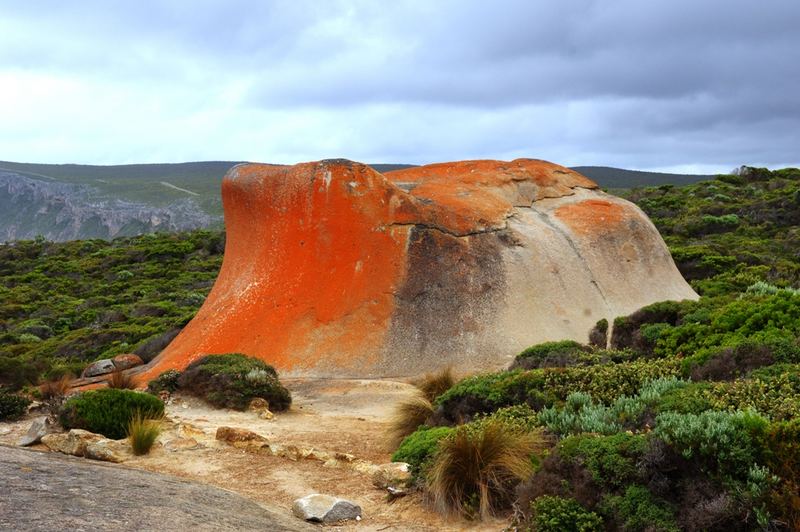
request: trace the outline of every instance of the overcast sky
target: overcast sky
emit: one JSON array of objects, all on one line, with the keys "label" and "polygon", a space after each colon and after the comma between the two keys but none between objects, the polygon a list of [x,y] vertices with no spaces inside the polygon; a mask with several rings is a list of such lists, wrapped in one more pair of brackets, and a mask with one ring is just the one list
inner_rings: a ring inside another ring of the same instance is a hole
[{"label": "overcast sky", "polygon": [[456,159],[536,157],[568,165],[599,165],[705,173],[729,170],[738,165],[800,166],[800,0],[592,0],[254,1],[47,1],[0,1],[0,160],[105,164],[207,160],[244,160],[287,163],[341,156],[367,162],[423,163]]}]

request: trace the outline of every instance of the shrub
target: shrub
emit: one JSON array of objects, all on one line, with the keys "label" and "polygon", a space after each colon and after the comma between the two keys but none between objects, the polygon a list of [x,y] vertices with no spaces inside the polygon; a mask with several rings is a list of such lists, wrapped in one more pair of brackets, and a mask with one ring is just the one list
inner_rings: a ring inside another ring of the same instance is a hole
[{"label": "shrub", "polygon": [[686,459],[697,455],[706,459],[719,472],[741,478],[746,477],[749,467],[759,459],[761,454],[761,443],[768,425],[767,421],[755,413],[738,411],[733,413],[713,411],[709,411],[699,414],[681,414],[673,412],[660,413],[656,419],[655,435],[680,452]]},{"label": "shrub", "polygon": [[170,369],[162,373],[157,377],[148,383],[147,392],[157,396],[161,391],[166,391],[173,394],[178,388],[178,380],[182,372],[174,369]]},{"label": "shrub", "polygon": [[509,369],[530,369],[544,367],[562,367],[575,364],[581,354],[592,350],[591,348],[571,340],[563,340],[565,341],[549,342],[535,345],[526,349],[516,356],[514,361]]},{"label": "shrub", "polygon": [[262,361],[242,354],[222,354],[220,355],[208,355],[190,364],[178,378],[178,385],[180,389],[204,399],[215,407],[245,410],[253,398],[259,397],[269,401],[270,409],[277,411],[289,409],[291,398],[287,389],[282,386],[274,369]]},{"label": "shrub", "polygon": [[25,397],[15,394],[9,393],[0,388],[0,421],[12,421],[21,418],[26,414],[28,405],[31,403],[31,400]]},{"label": "shrub", "polygon": [[533,470],[531,455],[544,446],[542,435],[514,430],[502,422],[495,421],[472,426],[466,425],[458,427],[449,435],[439,441],[438,449],[426,474],[426,485],[435,506],[440,512],[447,514],[454,512],[462,515],[488,517],[498,510],[510,505],[514,488],[521,481],[529,477]]},{"label": "shrub", "polygon": [[489,413],[504,406],[526,403],[537,410],[564,400],[572,392],[582,392],[590,394],[597,402],[609,403],[622,395],[633,395],[646,382],[663,377],[679,376],[681,372],[679,359],[645,360],[585,367],[545,368],[523,371],[518,370],[474,376],[462,380],[436,400],[438,408],[436,415],[437,421],[450,423],[468,420],[478,413]]},{"label": "shrub", "polygon": [[558,446],[559,454],[563,460],[586,467],[591,474],[593,480],[597,485],[606,489],[617,489],[637,480],[638,476],[637,463],[647,448],[647,437],[643,435],[636,435],[625,433],[620,433],[610,436],[574,436],[564,439]]},{"label": "shrub", "polygon": [[555,496],[542,496],[531,502],[531,527],[538,532],[588,532],[604,530],[602,518],[595,513],[587,510],[574,499]]},{"label": "shrub", "polygon": [[600,506],[602,513],[610,520],[617,523],[620,530],[643,530],[663,532],[678,532],[679,529],[675,521],[675,513],[665,502],[657,500],[646,488],[636,485],[632,485],[627,487],[623,495],[607,497]]},{"label": "shrub", "polygon": [[643,385],[637,396],[620,396],[609,406],[594,403],[590,395],[579,392],[575,392],[569,395],[563,408],[545,408],[538,414],[538,420],[552,432],[559,435],[576,434],[584,432],[610,435],[624,429],[632,430],[640,428],[647,412],[657,404],[663,394],[686,385],[688,383],[672,377],[653,380]]},{"label": "shrub", "polygon": [[130,420],[127,427],[127,436],[129,440],[134,454],[138,456],[148,454],[161,432],[161,428],[162,418],[150,418],[137,411]]},{"label": "shrub", "polygon": [[65,429],[79,428],[104,435],[109,438],[120,439],[125,437],[130,421],[137,413],[149,419],[160,418],[164,412],[164,405],[162,401],[152,395],[135,391],[106,388],[82,393],[67,400],[63,405],[60,416],[61,422]]},{"label": "shrub", "polygon": [[407,437],[428,421],[434,413],[432,404],[426,397],[419,393],[405,399],[398,403],[389,422],[389,443],[390,447],[395,448]]},{"label": "shrub", "polygon": [[438,443],[441,439],[449,435],[454,429],[447,427],[430,427],[422,426],[403,440],[399,447],[393,454],[391,458],[393,462],[405,462],[409,464],[412,477],[416,479],[420,478],[428,463],[436,451]]},{"label": "shrub", "polygon": [[439,396],[454,385],[456,381],[451,368],[447,367],[437,372],[426,375],[421,379],[413,384],[419,389],[427,400],[431,403]]},{"label": "shrub", "polygon": [[590,330],[589,337],[590,344],[599,348],[607,348],[608,319],[603,318],[596,323],[594,327]]}]

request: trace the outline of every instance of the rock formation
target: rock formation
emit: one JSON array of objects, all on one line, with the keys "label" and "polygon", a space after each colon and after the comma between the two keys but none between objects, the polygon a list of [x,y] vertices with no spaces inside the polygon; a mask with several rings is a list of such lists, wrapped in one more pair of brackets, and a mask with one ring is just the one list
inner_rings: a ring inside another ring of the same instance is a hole
[{"label": "rock formation", "polygon": [[448,365],[467,371],[505,367],[520,350],[538,342],[562,339],[585,341],[595,321],[627,314],[656,300],[697,298],[678,272],[658,231],[635,205],[600,191],[595,183],[575,171],[545,161],[522,159],[511,161],[468,161],[421,166],[382,174],[365,165],[340,159],[286,166],[247,164],[231,168],[222,183],[227,239],[224,262],[215,286],[197,316],[151,364],[138,371],[142,383],[169,368],[180,368],[207,353],[241,352],[263,359],[287,375],[359,377],[412,376]]}]

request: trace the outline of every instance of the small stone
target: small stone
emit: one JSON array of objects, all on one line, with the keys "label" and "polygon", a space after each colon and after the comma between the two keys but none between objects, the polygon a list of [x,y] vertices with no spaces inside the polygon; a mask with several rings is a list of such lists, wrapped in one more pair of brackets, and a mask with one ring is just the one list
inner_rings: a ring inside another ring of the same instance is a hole
[{"label": "small stone", "polygon": [[83,371],[81,377],[85,378],[108,374],[115,371],[116,367],[111,359],[103,359],[95,362],[86,367]]},{"label": "small stone", "polygon": [[205,436],[204,430],[197,426],[187,422],[183,422],[178,425],[177,430],[178,435],[183,438],[193,438]]},{"label": "small stone", "polygon": [[179,438],[181,437],[167,441],[164,446],[166,450],[173,452],[180,451],[193,450],[202,447],[202,445],[198,443],[198,441],[193,438]]},{"label": "small stone", "polygon": [[248,407],[250,411],[260,412],[263,410],[269,410],[269,403],[265,398],[256,397],[251,400]]},{"label": "small stone", "polygon": [[322,494],[312,494],[305,497],[295,500],[292,507],[294,515],[307,521],[326,523],[333,523],[346,520],[360,519],[362,512],[360,506],[350,501],[336,497]]},{"label": "small stone", "polygon": [[49,419],[45,416],[34,419],[25,436],[22,437],[19,443],[20,446],[28,446],[40,442],[42,437],[52,432],[53,428]]},{"label": "small stone", "polygon": [[141,365],[145,362],[137,355],[133,354],[121,354],[114,357],[112,361],[114,365],[117,370],[124,370]]},{"label": "small stone", "polygon": [[123,442],[104,438],[97,441],[88,443],[85,450],[84,456],[90,459],[118,463],[124,462],[128,457],[127,448]]},{"label": "small stone", "polygon": [[394,488],[403,488],[407,486],[411,478],[409,464],[402,462],[394,462],[378,465],[372,475],[372,482],[374,486],[381,489]]},{"label": "small stone", "polygon": [[275,416],[274,415],[271,411],[267,410],[262,410],[258,415],[259,418],[265,420],[274,420]]},{"label": "small stone", "polygon": [[267,442],[266,438],[246,429],[229,427],[224,426],[217,428],[215,439],[229,443],[246,442]]}]

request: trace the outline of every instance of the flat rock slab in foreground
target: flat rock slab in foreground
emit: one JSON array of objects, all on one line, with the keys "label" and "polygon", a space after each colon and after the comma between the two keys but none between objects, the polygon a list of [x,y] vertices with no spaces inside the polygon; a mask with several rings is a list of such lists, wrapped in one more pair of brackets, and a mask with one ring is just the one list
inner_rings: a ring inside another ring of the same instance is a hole
[{"label": "flat rock slab in foreground", "polygon": [[187,482],[173,477],[108,465],[52,453],[42,453],[8,447],[0,447],[0,530],[190,530],[194,531],[217,530],[259,530],[306,531],[315,529],[293,518],[272,512],[238,495],[205,485]]}]

